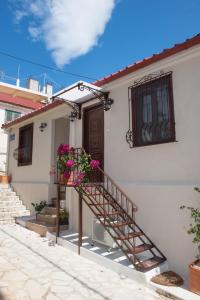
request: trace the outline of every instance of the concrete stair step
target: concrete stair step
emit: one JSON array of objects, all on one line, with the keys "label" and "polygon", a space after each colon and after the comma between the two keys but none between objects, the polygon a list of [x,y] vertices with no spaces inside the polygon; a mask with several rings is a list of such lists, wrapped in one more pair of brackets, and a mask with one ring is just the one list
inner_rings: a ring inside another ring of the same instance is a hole
[{"label": "concrete stair step", "polygon": [[0,217],[0,225],[12,224],[15,223],[15,218],[5,218],[1,219]]},{"label": "concrete stair step", "polygon": [[0,197],[0,202],[3,201],[14,201],[19,200],[19,196],[3,196],[5,197]]},{"label": "concrete stair step", "polygon": [[9,185],[11,184],[4,184],[0,183],[0,190],[8,189],[12,189],[13,188]]},{"label": "concrete stair step", "polygon": [[[46,233],[49,232],[55,232],[56,230],[56,226],[49,225],[44,222],[39,221],[35,220],[30,220],[26,222],[26,228],[35,232],[39,234],[41,235],[39,236],[46,236]],[[60,231],[63,231],[68,229],[68,225],[61,225],[60,227]]]},{"label": "concrete stair step", "polygon": [[49,215],[56,215],[56,207],[45,207],[42,211],[41,213],[44,214],[42,213]]},{"label": "concrete stair step", "polygon": [[7,218],[11,218],[15,217],[22,216],[30,215],[30,212],[27,210],[17,210],[19,211],[5,212],[1,212],[0,215],[0,219]]},{"label": "concrete stair step", "polygon": [[57,208],[56,207],[57,203],[57,198],[52,198],[51,200],[53,207]]},{"label": "concrete stair step", "polygon": [[48,215],[44,214],[40,213],[42,214],[37,214],[36,216],[36,220],[40,222],[43,222],[50,225],[56,225],[56,215]]},{"label": "concrete stair step", "polygon": [[4,208],[12,206],[18,206],[22,205],[22,201],[18,200],[19,201],[2,201],[4,202],[0,201],[0,208]]},{"label": "concrete stair step", "polygon": [[8,206],[4,207],[6,206],[2,207],[0,207],[0,213],[3,212],[14,212],[20,210],[18,209],[25,210],[26,210],[26,207],[24,205],[20,204],[18,205]]},{"label": "concrete stair step", "polygon": [[0,198],[3,197],[5,197],[16,196],[16,192],[10,191],[3,191],[5,192],[0,192]]}]

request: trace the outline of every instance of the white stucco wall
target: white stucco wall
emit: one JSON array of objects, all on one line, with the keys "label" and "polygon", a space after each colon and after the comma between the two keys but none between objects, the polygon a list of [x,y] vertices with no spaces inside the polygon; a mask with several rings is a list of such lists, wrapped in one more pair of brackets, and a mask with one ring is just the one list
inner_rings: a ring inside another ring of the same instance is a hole
[{"label": "white stucco wall", "polygon": [[[12,184],[16,191],[20,196],[26,206],[33,211],[31,204],[33,202],[39,202],[43,200],[48,201],[52,197],[57,195],[52,194],[57,190],[53,186],[54,180],[54,176],[50,177],[50,171],[55,163],[55,149],[54,145],[55,129],[55,119],[66,117],[69,112],[68,106],[64,104],[60,107],[54,109],[54,110],[43,113],[35,117],[20,123],[13,128],[11,128],[9,134],[15,134],[15,140],[9,142],[9,153],[8,172],[12,177]],[[19,128],[33,122],[33,143],[32,164],[27,166],[18,166],[17,161],[13,156],[14,150],[18,148],[19,136]],[[39,127],[42,122],[47,123],[47,126],[42,133],[39,128]],[[66,133],[66,138],[68,141],[69,130]],[[57,139],[56,143],[58,143],[59,136],[57,135],[56,139]],[[62,133],[61,138],[64,137]],[[63,131],[62,127],[60,131]]]},{"label": "white stucco wall", "polygon": [[18,106],[12,105],[6,103],[0,102],[0,171],[4,172],[6,171],[7,153],[7,148],[8,138],[7,134],[1,127],[5,122],[5,109],[17,112],[20,112],[22,115],[30,111],[29,109],[23,108]]},{"label": "white stucco wall", "polygon": [[[200,171],[199,164],[200,142],[199,136],[200,120],[199,116],[200,106],[200,47],[195,48],[174,56],[107,84],[104,88],[110,91],[110,97],[115,101],[110,111],[105,112],[105,159],[104,164],[105,170],[140,208],[136,215],[137,222],[167,257],[170,267],[181,274],[186,276],[189,263],[194,260],[197,252],[196,248],[192,243],[192,237],[187,235],[186,230],[190,222],[189,213],[178,209],[182,204],[200,206],[200,196],[192,189],[200,183]],[[135,80],[151,73],[160,72],[161,70],[165,72],[172,71],[176,131],[176,142],[130,149],[126,141],[125,136],[128,129],[128,87],[132,85]],[[76,121],[76,146],[82,146],[82,121]],[[84,222],[88,223],[84,226],[85,233],[91,235],[91,220],[89,216]]]},{"label": "white stucco wall", "polygon": [[[136,214],[136,221],[152,240],[165,254],[172,269],[182,275],[186,275],[188,264],[195,258],[196,248],[192,243],[192,237],[187,235],[186,230],[190,221],[188,212],[179,210],[180,204],[199,206],[199,195],[193,190],[194,186],[200,185],[199,157],[200,149],[200,141],[198,133],[200,126],[199,112],[200,108],[200,47],[198,46],[150,66],[112,82],[104,87],[110,91],[110,96],[115,101],[110,111],[105,112],[105,122],[104,126],[105,138],[105,155],[104,162],[105,170],[118,184],[138,206],[139,210]],[[128,87],[133,84],[135,80],[151,73],[162,71],[166,72],[173,71],[173,85],[176,131],[176,142],[130,149],[124,138],[128,129]],[[25,203],[30,206],[30,202],[48,199],[52,192],[50,187],[51,181],[49,173],[52,164],[55,147],[53,137],[55,133],[55,124],[54,120],[66,116],[68,112],[67,106],[63,105],[55,109],[34,118],[34,133],[33,162],[32,166],[17,167],[17,163],[12,156],[14,149],[18,147],[18,134],[19,126],[14,127],[11,132],[16,134],[15,141],[10,142],[9,171],[12,175],[13,185],[20,194]],[[67,197],[67,206],[70,211],[70,225],[72,229],[77,229],[78,222],[77,197],[76,192],[72,191]],[[72,146],[78,147],[82,146],[82,120],[70,123],[70,142]],[[91,235],[91,229],[92,215],[84,205],[84,233]],[[47,122],[47,127],[42,134],[38,128],[41,122]],[[23,126],[33,121],[29,120],[19,125]],[[91,102],[83,106],[93,104]]]}]

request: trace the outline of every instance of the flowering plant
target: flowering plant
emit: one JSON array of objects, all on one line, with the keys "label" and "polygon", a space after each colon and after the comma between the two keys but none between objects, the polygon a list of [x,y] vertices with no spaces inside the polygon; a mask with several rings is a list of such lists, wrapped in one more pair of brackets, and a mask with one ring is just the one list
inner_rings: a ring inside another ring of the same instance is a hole
[{"label": "flowering plant", "polygon": [[[188,230],[187,231],[188,234],[192,234],[193,236],[193,243],[197,245],[198,249],[198,253],[196,257],[199,259],[200,259],[200,209],[198,208],[191,207],[187,207],[184,205],[179,208],[183,209],[187,208],[190,212],[190,215],[193,221],[192,225],[191,223]],[[200,188],[196,187],[195,186],[194,190],[200,193]]]},{"label": "flowering plant", "polygon": [[83,183],[89,182],[89,173],[94,170],[99,168],[98,167],[100,166],[100,161],[91,159],[91,155],[89,155],[84,152],[79,156],[75,154],[75,149],[66,144],[61,144],[58,148],[57,152],[57,156],[58,168],[60,171],[60,173],[64,174],[64,177],[67,181],[70,177],[71,173],[73,173],[73,186],[79,186]]},{"label": "flowering plant", "polygon": [[60,145],[57,150],[57,159],[58,169],[59,169],[61,174],[64,174],[64,176],[67,180],[67,171],[69,171],[73,168],[75,161],[74,163],[73,156],[74,152],[74,148],[71,147],[67,144],[60,144]]}]

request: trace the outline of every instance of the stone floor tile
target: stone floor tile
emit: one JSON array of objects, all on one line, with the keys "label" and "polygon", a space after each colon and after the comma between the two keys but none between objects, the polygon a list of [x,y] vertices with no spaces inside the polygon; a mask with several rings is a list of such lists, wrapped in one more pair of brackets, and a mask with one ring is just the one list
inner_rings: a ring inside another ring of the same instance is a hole
[{"label": "stone floor tile", "polygon": [[[49,246],[47,239],[39,237],[37,234],[17,225],[2,225],[0,228],[0,266],[3,266],[0,270],[0,291],[6,295],[5,300],[127,300],[131,299],[138,300],[161,300],[163,298],[145,286],[111,271],[103,267],[68,250],[57,245],[53,246]],[[16,297],[9,299],[12,295]]]}]

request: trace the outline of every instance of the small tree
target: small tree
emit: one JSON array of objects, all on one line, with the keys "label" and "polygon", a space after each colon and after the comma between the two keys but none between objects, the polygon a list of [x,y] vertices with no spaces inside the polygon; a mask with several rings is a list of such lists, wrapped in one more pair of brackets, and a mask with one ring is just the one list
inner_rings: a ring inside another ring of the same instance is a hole
[{"label": "small tree", "polygon": [[[191,214],[191,217],[193,221],[193,223],[188,226],[190,226],[188,230],[187,231],[188,234],[192,234],[193,236],[193,243],[197,245],[198,249],[198,251],[197,258],[200,259],[200,210],[199,208],[187,207],[183,205],[183,206],[179,207],[182,209],[186,209],[185,208],[189,210]],[[195,186],[194,190],[200,193],[200,188],[196,187]]]}]

